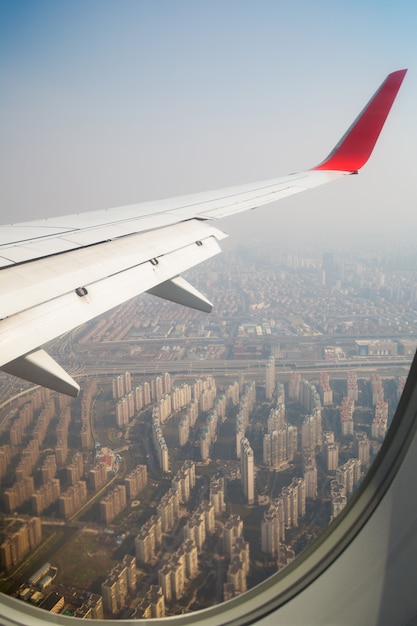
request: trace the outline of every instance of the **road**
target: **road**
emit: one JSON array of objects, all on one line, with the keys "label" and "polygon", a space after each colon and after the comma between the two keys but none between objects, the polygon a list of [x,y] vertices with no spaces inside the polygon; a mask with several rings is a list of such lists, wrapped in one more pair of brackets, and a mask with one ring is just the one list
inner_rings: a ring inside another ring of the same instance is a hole
[{"label": "road", "polygon": [[[85,373],[92,375],[116,375],[123,371],[129,371],[134,374],[155,376],[168,370],[171,374],[194,376],[212,374],[232,376],[238,373],[244,373],[255,378],[264,378],[265,372],[266,360],[253,359],[231,360],[158,361],[157,363],[146,360],[123,358],[118,361],[98,364],[96,359],[85,356]],[[356,358],[337,361],[309,360],[301,360],[296,362],[293,360],[276,360],[276,371],[279,376],[288,377],[293,370],[306,375],[317,371],[330,371],[332,375],[343,374],[351,370],[369,371],[384,368],[393,375],[407,374],[411,364],[411,357],[407,356],[396,357]]]}]

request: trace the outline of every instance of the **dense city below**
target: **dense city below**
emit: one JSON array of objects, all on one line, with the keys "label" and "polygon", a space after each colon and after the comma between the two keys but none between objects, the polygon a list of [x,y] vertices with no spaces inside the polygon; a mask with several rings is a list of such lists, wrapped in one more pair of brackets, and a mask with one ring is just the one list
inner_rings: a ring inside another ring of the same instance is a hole
[{"label": "dense city below", "polygon": [[380,449],[396,407],[417,342],[417,321],[413,314],[417,293],[417,284],[405,258],[380,261],[375,255],[340,258],[328,253],[317,258],[266,250],[242,253],[232,251],[194,271],[192,281],[215,303],[210,317],[145,295],[54,342],[49,351],[78,378],[83,392],[74,400],[2,375],[0,415],[0,476],[2,488],[0,554],[1,590],[49,611],[90,618],[156,617],[197,610],[239,595],[273,574],[281,571],[339,515]]}]

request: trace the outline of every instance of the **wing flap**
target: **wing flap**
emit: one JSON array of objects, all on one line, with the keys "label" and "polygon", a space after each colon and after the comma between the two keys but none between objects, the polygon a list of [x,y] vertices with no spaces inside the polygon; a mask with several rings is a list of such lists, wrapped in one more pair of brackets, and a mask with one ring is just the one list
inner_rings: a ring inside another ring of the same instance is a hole
[{"label": "wing flap", "polygon": [[194,241],[180,249],[169,252],[154,260],[145,262],[92,283],[83,283],[78,294],[73,290],[20,312],[1,321],[0,326],[0,368],[22,355],[30,352],[54,338],[59,336],[145,291],[176,277],[184,271],[220,252],[220,247],[213,235],[199,241],[203,245],[197,245]]},{"label": "wing flap", "polygon": [[36,260],[31,263],[12,266],[0,272],[0,293],[7,293],[7,298],[3,297],[0,301],[0,320],[70,292],[81,286],[85,286],[144,263],[154,258],[158,258],[166,254],[211,237],[221,241],[226,235],[218,229],[207,223],[191,219],[189,222],[178,224],[156,231],[147,232],[109,241],[100,245],[74,250],[69,253]]}]

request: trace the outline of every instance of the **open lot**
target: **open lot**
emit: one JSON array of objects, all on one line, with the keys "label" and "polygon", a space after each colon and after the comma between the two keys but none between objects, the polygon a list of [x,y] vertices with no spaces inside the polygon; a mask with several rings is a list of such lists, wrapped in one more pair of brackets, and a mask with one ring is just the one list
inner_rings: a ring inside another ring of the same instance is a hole
[{"label": "open lot", "polygon": [[81,530],[54,556],[54,563],[58,568],[57,583],[73,587],[96,591],[98,585],[105,580],[109,571],[117,563],[113,557],[116,547],[112,544],[108,545],[103,542],[101,533],[92,532],[88,530]]}]

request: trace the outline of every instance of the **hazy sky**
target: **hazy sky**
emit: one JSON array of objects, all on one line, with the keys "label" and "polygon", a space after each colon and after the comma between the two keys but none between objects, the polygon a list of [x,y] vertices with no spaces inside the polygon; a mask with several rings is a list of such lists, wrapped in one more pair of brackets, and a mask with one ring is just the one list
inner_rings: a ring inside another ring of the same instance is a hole
[{"label": "hazy sky", "polygon": [[0,92],[1,112],[0,223],[5,223],[109,207],[265,179],[318,164],[328,153],[390,70],[410,68],[375,152],[361,174],[218,224],[238,240],[286,236],[302,226],[306,237],[325,235],[336,244],[341,232],[369,229],[389,234],[402,228],[417,239],[417,216],[415,158],[417,139],[417,5],[415,0],[355,0],[340,2],[336,0],[70,0],[0,0]]}]

